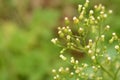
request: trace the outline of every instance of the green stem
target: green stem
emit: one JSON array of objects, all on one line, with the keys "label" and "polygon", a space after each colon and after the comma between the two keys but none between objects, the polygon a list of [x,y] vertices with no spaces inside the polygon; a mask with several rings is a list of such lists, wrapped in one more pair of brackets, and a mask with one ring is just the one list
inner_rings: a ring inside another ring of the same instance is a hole
[{"label": "green stem", "polygon": [[117,78],[117,74],[119,73],[120,69],[120,67],[119,67],[116,72],[114,78],[114,80],[118,79]]},{"label": "green stem", "polygon": [[103,71],[104,69],[104,73],[105,72],[112,78],[114,78],[114,76],[108,71],[100,64],[99,64],[102,69]]},{"label": "green stem", "polygon": [[[101,24],[98,29],[98,39],[96,40],[95,47],[95,53],[96,55],[96,50],[98,46],[98,42],[101,34],[101,30],[102,26]],[[114,79],[114,76],[107,70],[98,62],[98,61],[96,57],[96,64],[99,64],[102,70],[107,73],[110,77]]]}]

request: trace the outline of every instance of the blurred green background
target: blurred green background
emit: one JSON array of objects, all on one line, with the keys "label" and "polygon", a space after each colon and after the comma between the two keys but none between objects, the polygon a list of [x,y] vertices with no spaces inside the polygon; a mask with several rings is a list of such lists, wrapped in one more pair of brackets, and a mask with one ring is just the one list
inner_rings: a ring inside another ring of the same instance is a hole
[{"label": "blurred green background", "polygon": [[[59,58],[59,54],[60,48],[57,47],[51,43],[51,39],[56,36],[57,36],[57,27],[61,25],[64,25],[63,21],[65,16],[71,18],[75,15],[77,14],[77,5],[81,3],[85,2],[85,0],[0,0],[0,80],[53,80],[51,72],[52,68],[56,68],[62,65],[66,65],[65,63],[61,63],[61,61]],[[120,23],[120,0],[90,0],[91,5],[100,3],[104,4],[107,8],[108,9],[113,9],[113,13],[106,22],[111,25],[112,31],[116,31],[118,35],[119,33],[120,35],[120,27],[119,29]]]}]

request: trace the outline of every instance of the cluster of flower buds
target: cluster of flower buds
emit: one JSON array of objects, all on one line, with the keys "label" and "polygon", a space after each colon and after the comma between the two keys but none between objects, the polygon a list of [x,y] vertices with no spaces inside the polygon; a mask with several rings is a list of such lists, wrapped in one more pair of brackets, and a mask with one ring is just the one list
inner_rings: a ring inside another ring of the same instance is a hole
[{"label": "cluster of flower buds", "polygon": [[[67,63],[71,63],[70,68],[68,67],[65,68],[61,67],[57,70],[53,69],[52,72],[55,74],[54,79],[57,80],[69,80],[69,78],[73,80],[97,80],[108,79],[113,78],[114,80],[114,75],[110,73],[112,72],[110,67],[116,67],[116,70],[119,69],[120,65],[120,63],[113,61],[117,59],[112,59],[110,52],[108,48],[109,46],[105,44],[106,42],[113,43],[113,42],[118,40],[118,42],[119,44],[115,45],[114,47],[119,54],[120,52],[120,45],[120,41],[116,33],[112,33],[112,38],[108,41],[106,37],[107,37],[106,33],[110,28],[110,26],[108,25],[104,26],[102,22],[104,22],[108,15],[112,13],[112,10],[109,10],[107,13],[105,8],[102,4],[96,5],[92,9],[88,8],[89,4],[89,0],[86,0],[85,4],[83,5],[78,5],[78,10],[79,14],[78,18],[77,16],[73,17],[73,22],[71,22],[70,21],[71,19],[69,21],[68,17],[65,17],[65,21],[66,25],[65,27],[58,27],[58,32],[59,38],[55,38],[51,40],[54,44],[61,44],[63,48],[60,52],[61,54],[60,55],[59,57],[64,61],[68,61],[69,59],[65,56],[62,53],[64,53],[66,50],[67,49],[73,50],[81,52],[86,55],[88,55],[84,57],[87,57],[89,61],[88,60],[89,64],[88,65],[87,61],[83,63],[78,59],[77,61],[75,57],[71,57],[69,62]],[[107,77],[103,76],[104,74],[111,78],[105,78]],[[71,23],[72,24],[72,28],[70,24]],[[75,28],[74,26],[75,24]],[[77,28],[76,26],[77,24]],[[114,74],[114,71],[113,72]],[[116,75],[115,76],[116,78]]]},{"label": "cluster of flower buds", "polygon": [[70,70],[69,67],[64,67],[66,68],[60,67],[58,70],[54,69],[53,68],[52,73],[54,74],[54,78],[53,76],[54,80],[61,80],[65,78],[60,76],[62,75],[60,74],[65,74],[63,75],[67,74],[66,75],[70,74]]},{"label": "cluster of flower buds", "polygon": [[[100,77],[98,75],[94,75],[94,77],[91,77],[91,71],[90,73],[86,72],[86,71],[89,67],[92,71],[97,72],[97,70],[101,67],[99,66],[94,66],[90,67],[87,63],[84,63],[80,64],[79,61],[74,59],[74,57],[71,57],[70,60],[70,62],[73,66],[71,68],[67,67],[63,68],[64,67],[60,67],[58,70],[54,69],[53,68],[52,72],[54,75],[54,80],[61,80],[66,78],[64,77],[69,77],[66,79],[72,79],[73,78],[74,79],[75,77],[75,80],[86,79],[92,79]],[[62,76],[63,75],[65,76]]]}]

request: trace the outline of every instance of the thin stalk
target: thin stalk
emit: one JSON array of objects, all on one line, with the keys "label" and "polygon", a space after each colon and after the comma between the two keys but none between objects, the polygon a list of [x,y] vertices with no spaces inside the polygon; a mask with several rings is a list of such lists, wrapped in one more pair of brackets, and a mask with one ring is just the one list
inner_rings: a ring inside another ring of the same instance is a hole
[{"label": "thin stalk", "polygon": [[114,79],[114,76],[108,71],[100,64],[99,64],[102,69],[102,71],[103,69],[105,73],[106,72],[110,77]]},{"label": "thin stalk", "polygon": [[119,67],[116,72],[114,78],[114,80],[118,79],[117,78],[117,74],[119,73],[120,69],[120,67]]}]

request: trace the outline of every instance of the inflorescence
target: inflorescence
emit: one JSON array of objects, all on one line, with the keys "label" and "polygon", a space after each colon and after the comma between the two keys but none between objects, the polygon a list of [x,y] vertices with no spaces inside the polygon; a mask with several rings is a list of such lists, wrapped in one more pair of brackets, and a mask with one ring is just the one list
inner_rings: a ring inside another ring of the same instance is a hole
[{"label": "inflorescence", "polygon": [[[52,71],[54,75],[54,80],[112,80],[117,80],[118,78],[120,67],[120,61],[119,63],[120,57],[120,40],[115,32],[110,35],[112,36],[109,40],[107,37],[107,32],[109,31],[110,27],[109,25],[105,25],[104,23],[109,14],[113,13],[112,12],[112,10],[107,11],[105,7],[102,4],[96,5],[91,10],[89,7],[89,0],[86,0],[85,4],[83,5],[78,5],[78,10],[79,14],[76,18],[76,16],[73,17],[73,21],[69,21],[71,20],[67,17],[65,17],[65,21],[66,25],[65,27],[58,27],[58,33],[59,37],[57,38],[53,38],[51,41],[55,44],[63,48],[60,52],[60,56],[59,57],[64,61],[66,61],[70,63],[71,65],[67,67],[60,67],[58,70],[54,69]],[[89,64],[88,61],[87,61],[83,63],[76,59],[72,55],[70,59],[67,59],[67,58],[64,54],[66,50],[74,50],[82,53],[85,54],[89,61]],[[114,50],[117,52],[114,52],[114,56],[111,56],[110,52],[109,45],[114,45],[113,51]],[[71,25],[72,23],[72,27]],[[107,43],[109,44],[106,44]]]}]

